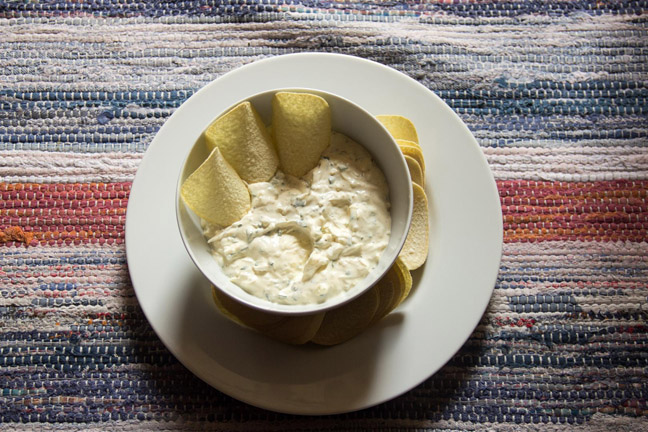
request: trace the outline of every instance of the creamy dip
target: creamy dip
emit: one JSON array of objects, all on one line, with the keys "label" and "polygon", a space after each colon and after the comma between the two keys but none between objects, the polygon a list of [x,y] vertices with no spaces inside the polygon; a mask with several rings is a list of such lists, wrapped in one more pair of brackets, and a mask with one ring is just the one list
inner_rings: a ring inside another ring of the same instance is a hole
[{"label": "creamy dip", "polygon": [[253,295],[280,304],[309,304],[320,303],[349,290],[365,277],[376,265],[389,240],[391,221],[389,210],[388,186],[383,174],[363,147],[342,134],[334,133],[317,166],[302,178],[295,178],[278,171],[270,181],[250,184],[251,210],[239,221],[226,228],[216,227],[203,223],[204,236],[208,239],[213,255],[231,281]]}]

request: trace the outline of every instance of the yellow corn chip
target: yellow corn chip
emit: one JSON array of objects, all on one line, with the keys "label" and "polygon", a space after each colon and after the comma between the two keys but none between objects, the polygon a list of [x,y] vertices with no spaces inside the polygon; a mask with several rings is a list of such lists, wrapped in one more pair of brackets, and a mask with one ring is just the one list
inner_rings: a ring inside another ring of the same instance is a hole
[{"label": "yellow corn chip", "polygon": [[359,297],[335,309],[327,311],[319,329],[311,341],[317,344],[324,345],[334,345],[342,343],[356,336],[366,329],[371,323],[379,305],[379,295],[376,290],[370,289]]},{"label": "yellow corn chip", "polygon": [[390,133],[394,139],[402,139],[411,141],[418,143],[419,141],[416,129],[412,122],[408,118],[398,115],[378,115],[376,117],[385,127]]},{"label": "yellow corn chip", "polygon": [[232,166],[243,180],[249,183],[268,181],[275,173],[279,163],[272,139],[258,113],[250,102],[243,102],[212,122],[208,128],[204,131],[201,138],[211,152],[214,148],[219,148],[224,157]]},{"label": "yellow corn chip", "polygon": [[199,217],[213,224],[227,226],[241,219],[250,208],[251,202],[250,195],[247,187],[235,171],[222,155],[217,147],[202,164],[185,180],[181,187],[181,196],[187,206],[193,210]]},{"label": "yellow corn chip", "polygon": [[404,155],[404,157],[408,167],[412,181],[420,186],[424,186],[424,179],[422,170],[418,162],[412,157],[408,155]]},{"label": "yellow corn chip", "polygon": [[306,93],[278,92],[274,96],[272,102],[272,130],[276,145],[281,168],[286,173],[297,177],[301,177],[317,165],[323,152],[329,145],[331,134],[331,115],[329,106],[326,100],[316,95]]},{"label": "yellow corn chip", "polygon": [[423,188],[416,183],[412,183],[413,191],[413,208],[411,226],[403,248],[399,256],[405,265],[410,271],[419,268],[427,259],[429,243],[428,206],[427,197]]}]

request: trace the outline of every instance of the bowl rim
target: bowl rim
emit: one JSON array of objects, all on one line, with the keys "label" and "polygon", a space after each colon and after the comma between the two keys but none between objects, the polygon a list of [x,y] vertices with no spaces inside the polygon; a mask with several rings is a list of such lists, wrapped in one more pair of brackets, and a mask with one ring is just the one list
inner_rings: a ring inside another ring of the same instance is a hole
[{"label": "bowl rim", "polygon": [[[413,204],[413,192],[411,187],[406,190],[407,200],[405,227],[396,245],[392,250],[388,261],[381,263],[388,248],[383,251],[379,262],[370,272],[367,276],[346,292],[330,298],[321,303],[314,303],[291,305],[272,302],[251,294],[232,282],[224,275],[231,290],[225,289],[214,281],[210,276],[210,272],[206,271],[195,254],[181,219],[183,210],[189,215],[193,214],[192,210],[183,202],[180,193],[186,165],[195,147],[199,144],[203,130],[193,144],[189,146],[182,161],[175,188],[175,208],[176,222],[183,245],[193,263],[201,274],[209,281],[211,285],[232,299],[242,304],[258,311],[272,314],[290,316],[299,316],[315,314],[337,308],[349,302],[365,293],[375,285],[389,270],[393,266],[403,247],[412,222]],[[329,97],[340,100],[360,111],[363,115],[372,119],[377,129],[381,130],[391,143],[393,148],[398,150],[396,162],[407,178],[407,183],[411,185],[412,181],[406,161],[395,140],[383,124],[372,114],[358,104],[342,96],[331,92],[309,87],[282,87],[253,93],[243,98],[222,110],[211,119],[205,128],[214,121],[241,103],[279,92],[294,92],[315,94],[325,98]],[[358,143],[370,154],[374,162],[379,165],[373,152],[362,143]],[[380,265],[385,266],[380,272],[372,275],[373,271]],[[391,184],[383,168],[379,166],[388,184]],[[394,217],[391,208],[392,199],[390,194],[390,216]],[[390,241],[392,236],[393,230],[390,234]],[[374,277],[368,280],[370,275]]]}]

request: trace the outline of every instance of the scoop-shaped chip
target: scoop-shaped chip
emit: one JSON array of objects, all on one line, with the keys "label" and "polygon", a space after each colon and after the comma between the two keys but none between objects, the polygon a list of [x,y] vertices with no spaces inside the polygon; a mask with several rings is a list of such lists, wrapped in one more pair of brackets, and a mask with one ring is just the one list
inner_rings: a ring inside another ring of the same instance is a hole
[{"label": "scoop-shaped chip", "polygon": [[428,208],[428,201],[424,189],[416,183],[412,183],[413,191],[413,204],[412,219],[410,229],[403,247],[399,256],[405,265],[410,270],[414,270],[420,267],[426,261],[428,253],[429,241]]},{"label": "scoop-shaped chip", "polygon": [[317,344],[324,345],[334,345],[342,343],[356,336],[366,329],[371,323],[379,305],[379,295],[377,290],[370,289],[359,297],[335,309],[327,311],[319,329],[311,341]]},{"label": "scoop-shaped chip", "polygon": [[258,113],[250,102],[246,101],[239,104],[223,115],[213,121],[203,133],[201,137],[209,151],[219,148],[224,157],[232,166],[243,180],[249,183],[267,181],[274,175],[278,167],[279,161],[271,137]]},{"label": "scoop-shaped chip", "polygon": [[420,186],[424,186],[424,179],[422,170],[418,162],[412,157],[408,155],[404,155],[404,157],[408,167],[412,181]]},{"label": "scoop-shaped chip", "polygon": [[423,153],[421,148],[419,145],[407,140],[396,140],[397,144],[398,144],[401,151],[405,156],[409,156],[415,159],[419,164],[423,173],[425,173],[425,162]]},{"label": "scoop-shaped chip", "polygon": [[268,313],[254,309],[239,303],[212,286],[212,295],[214,302],[222,314],[233,322],[256,331],[270,338],[289,344],[303,344],[311,340],[319,328],[326,313],[320,313],[291,317]]},{"label": "scoop-shaped chip", "polygon": [[324,150],[329,146],[331,134],[331,115],[329,106],[325,99],[313,94],[289,92],[278,92],[273,96],[272,105],[272,130],[282,170],[286,173],[297,177],[301,177],[317,165]]},{"label": "scoop-shaped chip", "polygon": [[408,118],[398,115],[377,115],[376,117],[390,133],[394,139],[404,139],[418,143],[419,141],[417,132],[415,126]]},{"label": "scoop-shaped chip", "polygon": [[200,217],[208,222],[221,226],[227,226],[241,219],[248,211],[251,205],[250,195],[247,187],[234,169],[225,159],[217,148],[212,151],[208,157],[183,183],[181,187],[181,196],[186,205]]}]

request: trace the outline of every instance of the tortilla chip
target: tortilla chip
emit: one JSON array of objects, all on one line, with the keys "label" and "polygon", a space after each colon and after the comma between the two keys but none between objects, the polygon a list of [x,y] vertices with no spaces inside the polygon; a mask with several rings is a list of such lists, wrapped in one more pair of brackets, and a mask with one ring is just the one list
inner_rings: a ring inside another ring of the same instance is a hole
[{"label": "tortilla chip", "polygon": [[248,211],[251,205],[251,198],[247,187],[232,167],[225,159],[216,147],[202,164],[185,180],[181,187],[181,196],[186,205],[200,217],[208,222],[221,226],[227,226],[241,219]]},{"label": "tortilla chip", "polygon": [[249,183],[267,181],[274,175],[278,167],[279,161],[271,137],[259,115],[251,103],[246,101],[238,105],[220,117],[213,121],[203,133],[201,137],[209,151],[219,148],[224,157],[232,166],[243,180]]},{"label": "tortilla chip", "polygon": [[278,92],[274,96],[272,102],[272,129],[278,153],[281,169],[286,173],[297,177],[301,177],[317,165],[324,150],[329,146],[331,134],[331,115],[329,106],[325,99],[315,95],[306,93]]},{"label": "tortilla chip", "polygon": [[428,203],[427,197],[423,188],[416,183],[412,183],[413,191],[413,208],[411,226],[404,245],[399,256],[405,265],[410,271],[419,268],[427,259],[429,244]]},{"label": "tortilla chip", "polygon": [[398,115],[377,115],[376,117],[390,133],[394,139],[402,139],[411,141],[418,143],[419,141],[417,132],[415,126],[408,118]]},{"label": "tortilla chip", "polygon": [[335,309],[327,311],[319,329],[311,341],[317,344],[324,345],[334,345],[342,343],[351,339],[365,330],[371,323],[379,305],[379,295],[377,290],[370,289],[359,297]]}]

